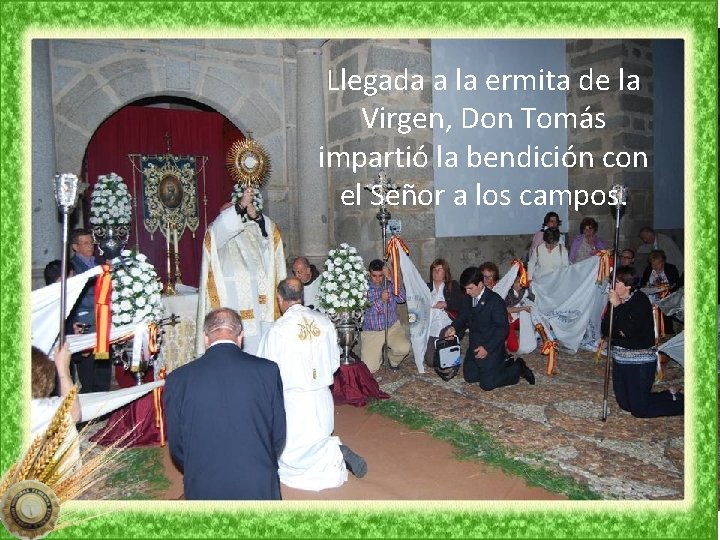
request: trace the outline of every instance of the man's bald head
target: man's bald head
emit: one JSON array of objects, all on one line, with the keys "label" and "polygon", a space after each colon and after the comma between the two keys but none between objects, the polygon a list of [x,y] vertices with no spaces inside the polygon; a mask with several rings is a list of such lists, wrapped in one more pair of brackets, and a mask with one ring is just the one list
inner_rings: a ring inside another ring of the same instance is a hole
[{"label": "man's bald head", "polygon": [[277,291],[279,299],[280,308],[283,313],[291,306],[295,304],[303,304],[304,290],[302,282],[296,278],[286,278],[279,283],[277,287]]},{"label": "man's bald head", "polygon": [[206,346],[218,340],[230,340],[241,344],[243,328],[241,319],[237,312],[229,308],[219,308],[207,314],[204,321],[203,330],[205,337]]}]

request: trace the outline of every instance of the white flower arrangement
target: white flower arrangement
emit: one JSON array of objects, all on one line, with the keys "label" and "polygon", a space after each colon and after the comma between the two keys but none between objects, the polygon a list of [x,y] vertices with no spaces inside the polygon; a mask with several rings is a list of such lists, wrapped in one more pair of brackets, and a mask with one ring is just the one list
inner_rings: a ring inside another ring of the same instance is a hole
[{"label": "white flower arrangement", "polygon": [[120,256],[112,261],[112,290],[111,306],[113,322],[116,326],[143,322],[158,322],[163,316],[163,305],[161,299],[161,292],[162,286],[159,280],[154,266],[148,262],[146,256],[136,251],[124,250]]},{"label": "white flower arrangement", "polygon": [[113,172],[108,175],[102,175],[98,177],[98,181],[95,185],[90,200],[90,216],[89,220],[92,225],[97,227],[116,226],[129,226],[131,219],[131,197],[122,177]]},{"label": "white flower arrangement", "polygon": [[364,311],[368,305],[367,295],[368,291],[368,281],[362,258],[357,253],[357,249],[343,242],[338,248],[330,250],[324,265],[324,270],[320,277],[321,281],[319,289],[320,307],[323,311],[332,316],[340,313],[360,311]]},{"label": "white flower arrangement", "polygon": [[[231,200],[234,205],[241,199],[247,187],[237,182],[234,186],[233,191],[231,196]],[[263,209],[263,205],[264,201],[262,194],[258,188],[254,187],[253,203],[259,213],[261,213]],[[247,222],[248,215],[244,213],[241,217],[243,222]]]}]

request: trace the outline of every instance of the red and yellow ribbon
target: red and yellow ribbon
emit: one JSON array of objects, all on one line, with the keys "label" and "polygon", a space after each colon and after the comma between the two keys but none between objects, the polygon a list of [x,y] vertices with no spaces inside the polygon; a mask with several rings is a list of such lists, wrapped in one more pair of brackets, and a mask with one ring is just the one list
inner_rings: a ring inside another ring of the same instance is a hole
[{"label": "red and yellow ribbon", "polygon": [[656,305],[652,307],[656,322],[657,333],[656,334],[656,345],[660,344],[659,343],[659,339],[665,336],[664,319],[663,313]]},{"label": "red and yellow ribbon", "polygon": [[549,341],[544,342],[541,350],[541,354],[548,356],[546,367],[546,372],[548,376],[554,375],[556,370],[556,355],[558,346],[556,341],[552,340],[547,340]]},{"label": "red and yellow ribbon", "polygon": [[400,291],[399,277],[400,271],[399,252],[401,248],[408,256],[410,252],[409,249],[402,239],[394,235],[389,238],[385,252],[385,258],[390,261],[393,285],[393,293],[396,297]]},{"label": "red and yellow ribbon", "polygon": [[596,282],[600,283],[610,276],[613,263],[612,258],[608,250],[600,250],[595,254],[600,258],[599,265],[597,273]]},{"label": "red and yellow ribbon", "polygon": [[159,352],[158,333],[158,325],[155,323],[150,323],[148,326],[148,350],[151,355],[153,355]]},{"label": "red and yellow ribbon", "polygon": [[94,352],[95,359],[109,359],[111,316],[112,277],[110,271],[110,266],[106,264],[102,265],[103,273],[97,278],[95,288],[95,307],[96,329],[96,344]]},{"label": "red and yellow ribbon", "polygon": [[516,258],[511,261],[511,267],[517,264],[519,265],[518,269],[518,273],[517,275],[520,279],[520,286],[524,288],[528,288],[528,280],[527,273],[523,262],[519,259]]},{"label": "red and yellow ribbon", "polygon": [[600,339],[596,353],[596,361],[600,361],[601,359],[602,352],[606,339],[604,336]]},{"label": "red and yellow ribbon", "polygon": [[556,362],[557,342],[549,339],[544,327],[541,323],[536,323],[535,328],[543,340],[543,344],[540,353],[548,356],[546,368],[547,375],[551,376],[555,374],[556,368]]},{"label": "red and yellow ribbon", "polygon": [[[162,399],[163,387],[158,387],[153,390],[153,401],[155,413],[155,424],[160,433],[160,445],[165,447],[166,441],[163,416]],[[166,379],[166,369],[162,368],[157,375],[159,379]]]}]

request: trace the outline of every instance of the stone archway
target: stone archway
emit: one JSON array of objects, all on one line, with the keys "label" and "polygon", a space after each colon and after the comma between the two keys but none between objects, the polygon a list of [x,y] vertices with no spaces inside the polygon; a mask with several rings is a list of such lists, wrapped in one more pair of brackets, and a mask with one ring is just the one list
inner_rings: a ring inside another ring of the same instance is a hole
[{"label": "stone archway", "polygon": [[286,96],[284,92],[271,92],[270,88],[284,88],[281,50],[275,58],[268,56],[249,61],[242,55],[221,54],[221,49],[209,50],[196,40],[181,43],[177,41],[95,40],[50,41],[57,164],[58,170],[79,171],[84,151],[93,133],[104,120],[124,106],[146,97],[165,95],[188,98],[207,105],[224,115],[243,132],[250,132],[277,155],[285,155],[284,114]]},{"label": "stone archway", "polygon": [[33,165],[32,178],[32,263],[35,270],[59,255],[60,241],[55,223],[54,195],[48,179],[58,172],[80,173],[85,151],[91,138],[102,122],[126,105],[143,98],[164,95],[187,98],[209,106],[230,120],[236,127],[260,141],[274,158],[271,181],[272,199],[288,230],[294,217],[289,192],[295,177],[287,163],[295,159],[294,118],[296,94],[294,50],[281,40],[72,40],[34,40],[32,90],[33,99],[32,124]]}]

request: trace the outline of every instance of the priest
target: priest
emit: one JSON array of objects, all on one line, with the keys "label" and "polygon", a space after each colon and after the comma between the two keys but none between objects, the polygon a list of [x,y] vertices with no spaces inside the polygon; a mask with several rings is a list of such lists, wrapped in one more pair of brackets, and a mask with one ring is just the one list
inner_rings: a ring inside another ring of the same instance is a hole
[{"label": "priest", "polygon": [[279,476],[282,483],[293,488],[316,491],[341,486],[347,479],[347,469],[358,477],[364,476],[367,470],[366,461],[332,435],[334,428],[334,402],[329,386],[333,383],[333,374],[339,367],[340,354],[335,327],[326,316],[303,305],[303,286],[299,279],[290,278],[280,282],[277,289],[280,309],[284,313],[263,338],[257,354],[278,364],[283,384],[287,426],[286,446],[279,458]]},{"label": "priest", "polygon": [[254,187],[246,187],[235,205],[228,203],[222,207],[219,215],[209,227],[204,239],[198,303],[196,343],[195,351],[198,356],[204,351],[202,323],[206,314],[220,307],[229,307],[236,310],[241,317],[244,329],[244,351],[255,355],[262,335],[280,314],[276,301],[275,290],[277,283],[286,277],[284,249],[279,229],[271,219],[258,210],[257,200],[260,196]]}]

